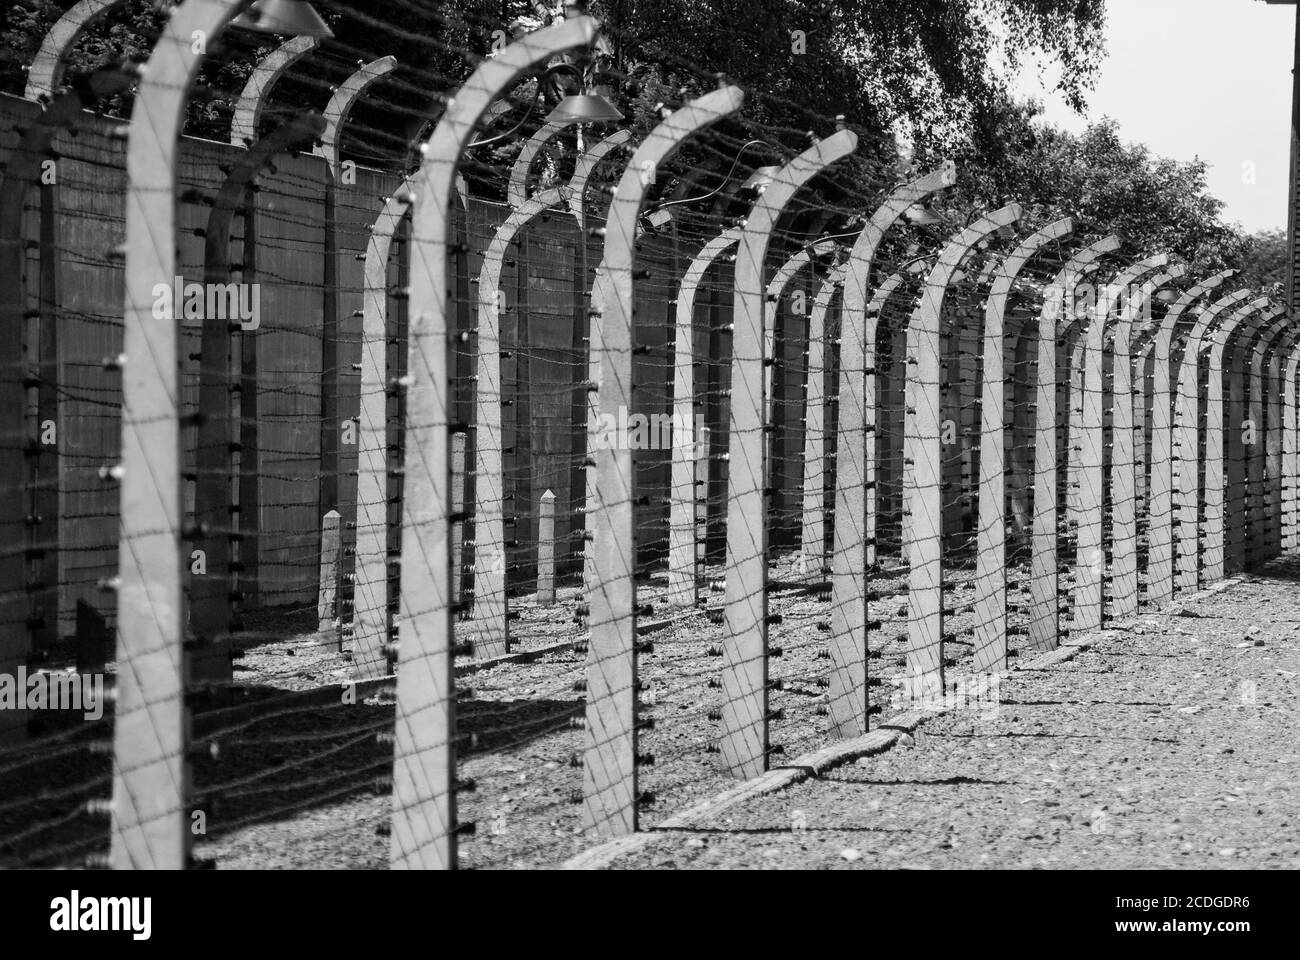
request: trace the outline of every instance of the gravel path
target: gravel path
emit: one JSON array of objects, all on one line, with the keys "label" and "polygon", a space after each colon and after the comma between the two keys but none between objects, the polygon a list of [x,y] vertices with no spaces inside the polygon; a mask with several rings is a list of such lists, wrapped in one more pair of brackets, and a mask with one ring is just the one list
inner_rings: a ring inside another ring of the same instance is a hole
[{"label": "gravel path", "polygon": [[1012,673],[1001,685],[999,705],[979,705],[932,717],[895,748],[727,810],[690,831],[669,831],[613,865],[630,868],[815,868],[854,867],[945,868],[1257,868],[1300,867],[1300,700],[1300,564],[1293,560],[1245,577],[1241,584],[1175,609],[1144,615],[1104,634],[1092,648],[1045,671]]}]

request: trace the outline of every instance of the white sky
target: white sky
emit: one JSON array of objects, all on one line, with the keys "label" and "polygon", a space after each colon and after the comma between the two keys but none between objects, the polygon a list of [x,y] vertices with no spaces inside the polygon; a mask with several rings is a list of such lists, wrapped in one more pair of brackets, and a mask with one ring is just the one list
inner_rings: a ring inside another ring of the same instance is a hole
[{"label": "white sky", "polygon": [[[1252,231],[1286,226],[1295,6],[1266,4],[1263,0],[1107,0],[1107,54],[1095,89],[1088,98],[1088,118],[1113,117],[1119,122],[1123,139],[1146,143],[1155,153],[1184,161],[1200,156],[1209,163],[1209,190],[1226,203],[1223,217]],[[1088,123],[1067,107],[1058,96],[1047,97],[1035,67],[1027,67],[1018,80],[1021,93],[1046,101],[1046,119],[1076,132]],[[1253,164],[1254,183],[1250,182],[1248,163]]]}]

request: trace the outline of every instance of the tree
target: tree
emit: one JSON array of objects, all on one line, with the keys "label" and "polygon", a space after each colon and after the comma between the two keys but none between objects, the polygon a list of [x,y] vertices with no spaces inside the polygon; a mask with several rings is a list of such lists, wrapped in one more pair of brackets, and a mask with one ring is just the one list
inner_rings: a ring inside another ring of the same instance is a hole
[{"label": "tree", "polygon": [[[1078,104],[1100,63],[1104,0],[661,0],[593,0],[592,12],[603,19],[609,56],[604,60],[615,98],[630,114],[635,132],[644,133],[657,121],[656,106],[710,89],[719,72],[751,92],[744,122],[792,144],[811,128],[825,132],[840,113],[857,129],[878,135],[901,123],[937,143],[964,133],[946,117],[969,119],[987,108],[1005,86],[1005,75],[989,65],[997,52],[1009,67],[1031,50],[1040,50],[1062,66],[1062,90]],[[379,144],[345,143],[345,150],[391,155],[438,109],[440,92],[455,88],[503,35],[531,29],[563,13],[563,0],[403,0],[385,6],[384,16],[363,0],[316,0],[337,37],[295,71],[275,99],[295,109],[323,106],[327,85],[338,82],[357,61],[394,53],[402,66],[385,84],[385,104],[368,97],[355,121]],[[126,0],[79,44],[70,65],[72,75],[121,57],[146,58],[162,24],[154,0]],[[213,95],[190,112],[190,133],[217,136],[254,61],[274,45],[268,37],[228,35],[221,50],[213,50],[202,79]],[[73,0],[15,0],[0,20],[1,84],[9,92],[22,92],[22,72],[51,24]]]},{"label": "tree", "polygon": [[1131,251],[1166,251],[1187,260],[1191,274],[1199,276],[1241,264],[1248,245],[1238,228],[1222,221],[1223,203],[1207,191],[1205,161],[1182,162],[1155,155],[1145,145],[1125,142],[1115,120],[1105,117],[1078,135],[1036,122],[1042,106],[1005,100],[987,116],[990,126],[978,130],[969,149],[957,153],[961,181],[946,199],[952,206],[949,219],[965,218],[971,210],[993,208],[1014,199],[1028,211],[1030,222],[1037,224],[1072,215],[1080,234],[1118,233]]},{"label": "tree", "polygon": [[1244,249],[1240,261],[1240,283],[1258,289],[1273,289],[1284,288],[1287,282],[1290,256],[1287,232],[1281,228],[1257,232],[1244,238]]}]

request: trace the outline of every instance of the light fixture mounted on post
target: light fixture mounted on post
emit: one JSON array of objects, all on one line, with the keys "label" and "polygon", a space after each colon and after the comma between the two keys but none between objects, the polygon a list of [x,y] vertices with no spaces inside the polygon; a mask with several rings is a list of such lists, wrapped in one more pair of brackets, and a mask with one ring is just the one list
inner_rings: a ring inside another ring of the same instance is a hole
[{"label": "light fixture mounted on post", "polygon": [[[604,87],[590,86],[587,93],[566,95],[547,117],[547,123],[577,123],[581,124],[611,122],[623,119],[623,115],[606,96]],[[545,81],[556,73],[567,72],[586,77],[585,73],[579,65],[568,63],[558,63],[547,68],[538,79],[535,92],[528,108],[523,117],[504,132],[469,144],[469,148],[478,148],[507,140],[526,124],[535,111],[543,95]]]},{"label": "light fixture mounted on post", "polygon": [[550,122],[605,123],[623,120],[623,115],[607,96],[607,88],[595,86],[588,92],[566,95],[547,117]]},{"label": "light fixture mounted on post", "polygon": [[765,165],[755,169],[742,185],[740,189],[756,191],[760,193],[769,185],[781,168],[774,165]]},{"label": "light fixture mounted on post", "polygon": [[251,6],[232,21],[230,25],[253,31],[290,36],[306,36],[330,39],[335,35],[317,12],[306,0],[257,0]]}]

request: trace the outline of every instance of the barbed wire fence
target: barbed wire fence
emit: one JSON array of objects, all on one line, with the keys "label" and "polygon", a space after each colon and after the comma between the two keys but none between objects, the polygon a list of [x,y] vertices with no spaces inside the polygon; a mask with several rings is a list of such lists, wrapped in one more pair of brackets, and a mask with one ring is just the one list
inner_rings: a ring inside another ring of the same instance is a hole
[{"label": "barbed wire fence", "polygon": [[[545,73],[590,46],[598,24],[578,15],[510,39],[504,25],[490,54],[431,39],[442,59],[475,65],[469,77],[306,37],[262,49],[247,83],[192,83],[242,3],[188,0],[170,11],[146,68],[112,66],[63,88],[62,60],[112,4],[77,5],[32,70],[31,96],[3,98],[0,316],[7,324],[2,675],[87,689],[78,712],[14,698],[0,722],[0,863],[129,867],[347,862],[404,867],[555,865],[602,839],[654,828],[690,805],[824,746],[991,689],[1014,662],[1295,548],[1297,332],[1277,304],[1073,222],[1007,204],[954,231],[932,213],[961,172],[882,167],[865,132],[810,112],[810,135],[747,121],[746,92],[700,73],[700,94],[662,105],[644,136],[535,112]],[[232,105],[230,144],[181,137],[185,105],[198,98]],[[273,116],[266,108],[287,78],[314,91],[321,112]],[[411,116],[407,139],[371,122],[408,112],[411,88],[440,90],[436,116]],[[85,112],[134,84],[131,120]],[[487,145],[519,142],[507,166],[482,160]],[[376,143],[399,162],[356,163]]]}]

